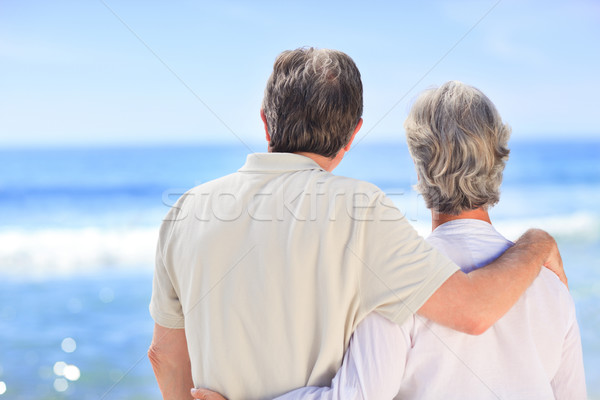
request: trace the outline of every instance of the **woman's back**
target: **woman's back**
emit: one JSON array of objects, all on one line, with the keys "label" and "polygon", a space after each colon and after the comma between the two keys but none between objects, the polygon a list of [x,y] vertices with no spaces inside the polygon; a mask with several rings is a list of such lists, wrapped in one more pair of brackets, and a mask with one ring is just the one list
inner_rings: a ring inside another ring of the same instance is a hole
[{"label": "woman's back", "polygon": [[[516,304],[506,315],[484,334],[477,336],[466,335],[441,326],[417,315],[400,328],[410,346],[406,354],[406,367],[397,398],[526,399],[586,399],[579,330],[575,317],[575,308],[568,290],[551,271],[543,268],[539,276]],[[502,254],[512,243],[503,237],[487,222],[470,219],[459,219],[440,225],[427,240],[466,271],[485,265]]]}]

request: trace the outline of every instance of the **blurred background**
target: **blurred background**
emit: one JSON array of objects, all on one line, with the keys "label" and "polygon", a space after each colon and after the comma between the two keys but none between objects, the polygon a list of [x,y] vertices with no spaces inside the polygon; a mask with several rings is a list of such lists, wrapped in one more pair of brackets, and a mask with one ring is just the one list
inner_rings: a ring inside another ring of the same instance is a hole
[{"label": "blurred background", "polygon": [[403,122],[412,101],[422,89],[457,79],[477,87],[489,96],[513,130],[501,201],[490,213],[499,231],[514,240],[530,226],[544,228],[557,237],[578,311],[590,399],[600,399],[600,211],[600,123],[598,119],[600,83],[600,3],[593,1],[556,1],[346,2],[127,2],[99,1],[0,1],[0,399],[159,399],[160,395],[146,353],[154,326],[148,312],[157,228],[170,206],[188,188],[239,169],[248,153],[267,151],[259,113],[264,86],[278,52],[303,46],[340,49],[350,55],[361,70],[364,88],[364,124],[352,150],[335,173],[373,182],[390,194],[423,236],[430,230],[429,212],[411,186],[417,181],[404,141]]}]

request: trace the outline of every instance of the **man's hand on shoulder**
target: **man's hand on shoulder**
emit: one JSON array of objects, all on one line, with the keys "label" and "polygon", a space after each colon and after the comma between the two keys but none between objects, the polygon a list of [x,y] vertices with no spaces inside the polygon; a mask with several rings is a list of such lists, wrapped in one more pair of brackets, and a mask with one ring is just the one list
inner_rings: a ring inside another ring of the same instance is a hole
[{"label": "man's hand on shoulder", "polygon": [[546,249],[544,254],[548,254],[543,263],[543,266],[549,269],[556,274],[563,283],[568,287],[568,280],[565,273],[561,256],[556,242],[553,237],[543,230],[537,229],[529,229],[516,243],[524,243],[522,244],[530,243],[539,245]]}]

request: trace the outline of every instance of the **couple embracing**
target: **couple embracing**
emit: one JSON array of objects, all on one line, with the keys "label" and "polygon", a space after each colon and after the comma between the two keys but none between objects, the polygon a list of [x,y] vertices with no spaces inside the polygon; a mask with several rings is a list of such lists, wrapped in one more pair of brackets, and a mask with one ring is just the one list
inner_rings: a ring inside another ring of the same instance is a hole
[{"label": "couple embracing", "polygon": [[586,398],[580,339],[573,305],[556,243],[546,232],[531,229],[513,244],[494,229],[487,210],[498,202],[510,131],[491,102],[481,91],[456,81],[423,92],[413,106],[405,123],[408,146],[419,177],[418,189],[432,213],[433,231],[426,240],[419,236],[383,191],[369,183],[332,174],[361,128],[363,103],[360,73],[349,55],[333,50],[306,48],[280,53],[268,81],[261,110],[269,152],[251,154],[237,172],[196,187],[182,196],[166,217],[160,230],[150,311],[156,325],[149,355],[164,399],[359,399],[582,399]]}]

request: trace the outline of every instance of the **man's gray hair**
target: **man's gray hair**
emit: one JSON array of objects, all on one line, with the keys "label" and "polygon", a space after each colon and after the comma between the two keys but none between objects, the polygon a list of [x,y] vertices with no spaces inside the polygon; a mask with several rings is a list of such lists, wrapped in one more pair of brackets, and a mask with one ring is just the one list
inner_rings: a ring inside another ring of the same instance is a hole
[{"label": "man's gray hair", "polygon": [[496,204],[499,200],[502,175],[509,152],[507,145],[511,130],[509,126],[503,123],[493,103],[478,89],[457,81],[450,81],[440,87],[424,91],[415,102],[404,125],[409,149],[415,164],[419,180],[416,188],[423,196],[428,208],[444,214],[457,215],[464,211],[471,210],[481,207],[487,208]]},{"label": "man's gray hair", "polygon": [[363,107],[363,97],[360,73],[352,59],[343,52],[327,49],[302,48],[294,50],[285,51],[278,56],[274,64],[273,72],[267,82],[262,107],[266,117],[268,132],[271,138],[269,145],[272,152],[307,152],[314,153],[327,157],[334,157],[349,141],[362,115]]}]

